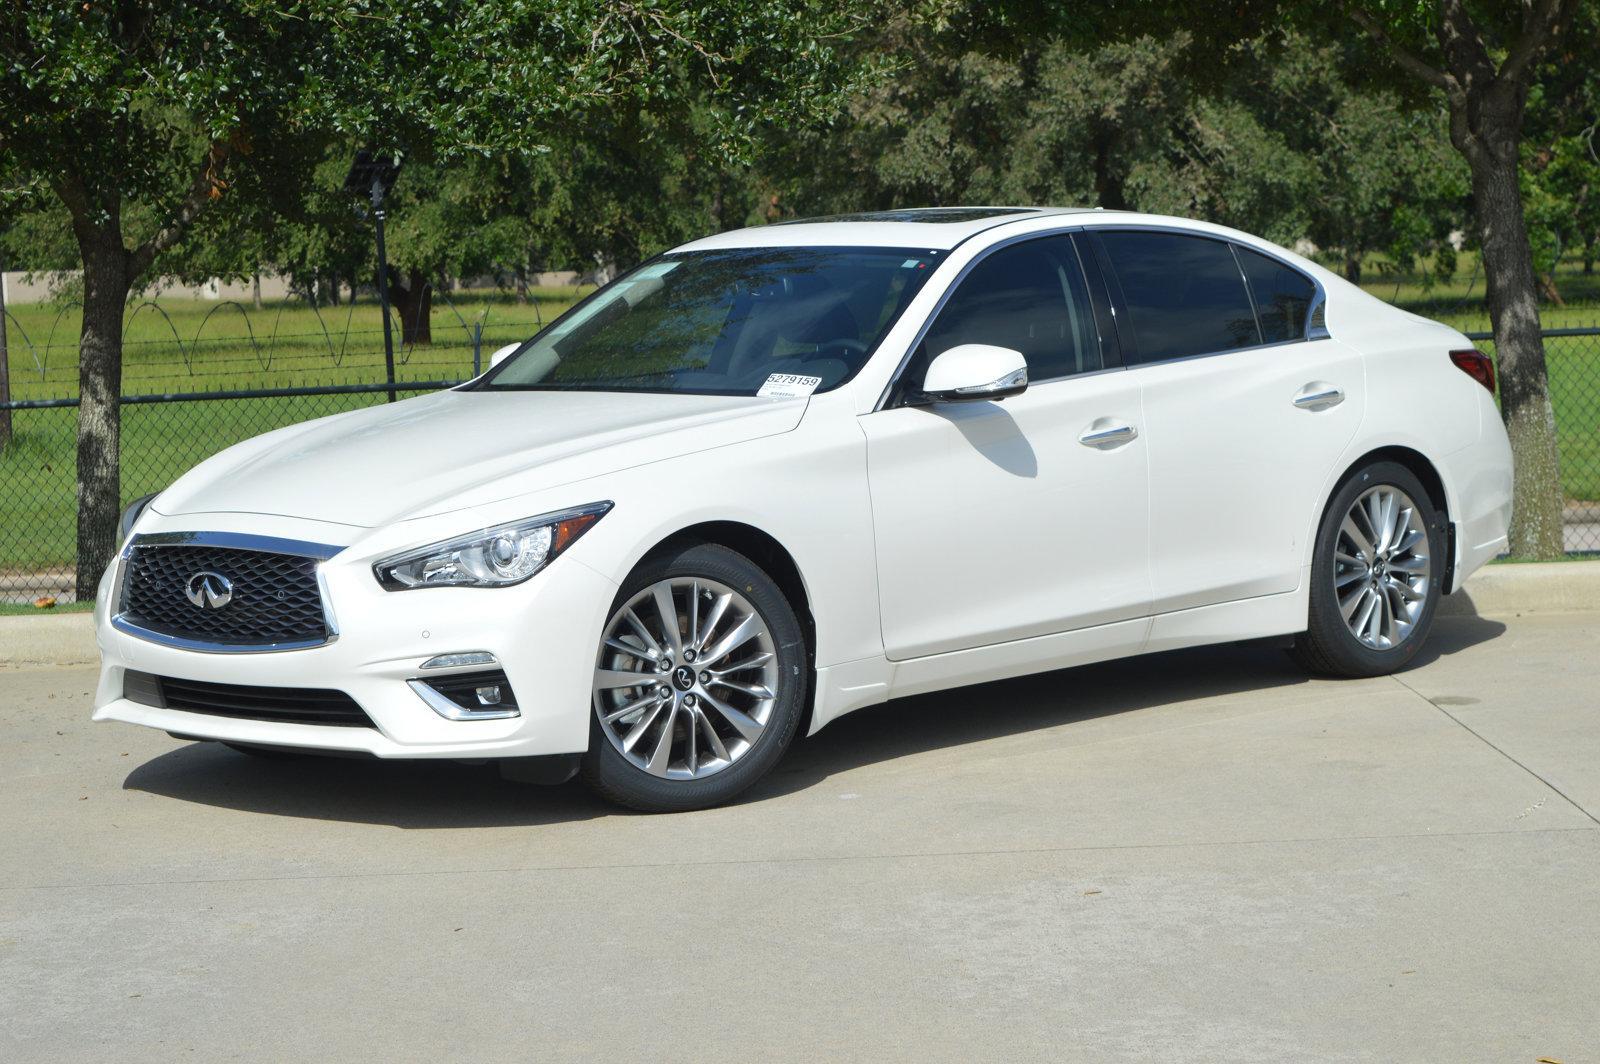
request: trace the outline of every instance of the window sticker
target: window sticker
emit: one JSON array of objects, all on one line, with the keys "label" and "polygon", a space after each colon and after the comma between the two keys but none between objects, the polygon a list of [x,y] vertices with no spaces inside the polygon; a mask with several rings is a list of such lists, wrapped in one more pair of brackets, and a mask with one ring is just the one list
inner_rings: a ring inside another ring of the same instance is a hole
[{"label": "window sticker", "polygon": [[821,377],[778,373],[769,375],[766,381],[757,392],[757,397],[776,398],[796,398],[809,396],[821,385]]}]

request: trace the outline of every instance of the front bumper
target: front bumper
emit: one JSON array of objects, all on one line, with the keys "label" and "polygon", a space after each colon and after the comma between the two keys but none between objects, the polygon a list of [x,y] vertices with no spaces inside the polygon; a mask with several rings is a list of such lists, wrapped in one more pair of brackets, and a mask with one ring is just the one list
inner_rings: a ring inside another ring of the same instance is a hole
[{"label": "front bumper", "polygon": [[[103,579],[95,617],[102,663],[92,719],[121,721],[197,738],[369,754],[386,758],[505,758],[582,752],[589,742],[594,654],[617,585],[571,556],[562,558],[524,584],[502,589],[431,588],[389,593],[378,586],[364,556],[346,560],[340,555],[322,564],[326,595],[340,626],[337,640],[314,648],[263,653],[212,653],[162,645],[118,630],[109,622],[117,565]],[[123,698],[124,673],[130,670],[189,680],[264,687],[329,688],[348,693],[375,723],[371,729],[230,718],[146,705]],[[521,715],[502,719],[447,720],[428,705],[406,682],[423,675],[420,664],[438,654],[485,650],[496,656],[517,696]]]}]

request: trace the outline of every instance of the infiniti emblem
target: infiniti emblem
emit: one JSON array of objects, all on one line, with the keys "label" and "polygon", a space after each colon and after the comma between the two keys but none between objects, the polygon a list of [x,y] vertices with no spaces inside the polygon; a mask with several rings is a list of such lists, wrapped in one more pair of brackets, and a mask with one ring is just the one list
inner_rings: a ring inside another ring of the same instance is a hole
[{"label": "infiniti emblem", "polygon": [[226,606],[233,600],[233,583],[226,577],[213,571],[201,571],[190,577],[185,588],[186,597],[194,605],[202,609],[219,609]]}]

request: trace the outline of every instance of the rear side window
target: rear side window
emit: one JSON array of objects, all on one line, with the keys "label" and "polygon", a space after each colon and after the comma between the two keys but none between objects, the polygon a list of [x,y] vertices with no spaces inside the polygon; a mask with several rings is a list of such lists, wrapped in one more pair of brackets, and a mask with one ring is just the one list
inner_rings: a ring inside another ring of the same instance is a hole
[{"label": "rear side window", "polygon": [[1255,304],[1264,343],[1271,343],[1304,339],[1308,314],[1315,291],[1313,283],[1302,274],[1264,255],[1239,245],[1235,245],[1240,265],[1248,282]]},{"label": "rear side window", "polygon": [[1150,362],[1253,346],[1262,342],[1252,305],[1230,246],[1223,241],[1161,232],[1109,231],[1100,236],[1116,275],[1130,317],[1136,353],[1125,362]]},{"label": "rear side window", "polygon": [[1103,368],[1100,340],[1085,279],[1073,243],[1066,237],[1045,237],[1002,248],[986,257],[963,279],[927,333],[918,368],[953,346],[974,343],[994,345],[1020,351],[1027,362],[1030,381],[1044,381]]}]

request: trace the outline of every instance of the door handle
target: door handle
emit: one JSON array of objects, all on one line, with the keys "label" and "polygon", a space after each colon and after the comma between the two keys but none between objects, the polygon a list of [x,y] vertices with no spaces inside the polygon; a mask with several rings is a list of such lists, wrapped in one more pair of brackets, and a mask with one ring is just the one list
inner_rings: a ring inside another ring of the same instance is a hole
[{"label": "door handle", "polygon": [[1329,409],[1343,402],[1345,397],[1343,391],[1334,385],[1319,380],[1305,384],[1292,400],[1293,405],[1298,408],[1313,411]]},{"label": "door handle", "polygon": [[1086,446],[1102,449],[1109,449],[1131,441],[1137,437],[1137,429],[1128,423],[1114,422],[1108,418],[1100,418],[1095,421],[1080,434],[1079,441]]}]

